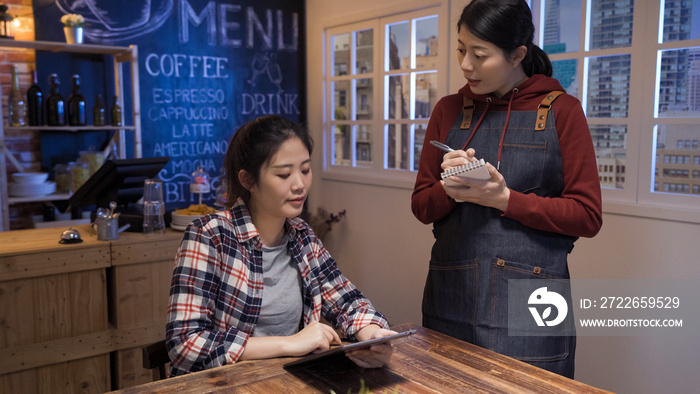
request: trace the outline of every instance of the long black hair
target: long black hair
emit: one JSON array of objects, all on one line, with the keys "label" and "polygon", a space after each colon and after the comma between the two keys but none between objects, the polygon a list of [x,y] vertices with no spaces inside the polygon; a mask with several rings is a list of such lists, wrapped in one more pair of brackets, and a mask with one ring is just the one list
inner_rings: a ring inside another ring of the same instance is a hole
[{"label": "long black hair", "polygon": [[241,170],[245,170],[249,177],[247,181],[252,185],[258,184],[261,168],[270,161],[284,143],[290,139],[297,138],[303,143],[311,156],[313,148],[313,141],[307,130],[298,124],[278,115],[267,115],[252,120],[240,127],[231,139],[223,164],[223,177],[227,185],[227,194],[225,205],[228,209],[234,204],[238,198],[242,198],[246,204],[250,204],[250,192],[240,181],[238,175]]},{"label": "long black hair", "polygon": [[463,25],[475,36],[482,40],[492,43],[504,51],[506,56],[510,56],[517,47],[523,46],[527,47],[527,53],[521,64],[525,73],[529,77],[535,74],[541,74],[552,77],[552,64],[544,51],[533,43],[534,33],[534,28],[531,11],[525,0],[472,0],[463,10],[457,26],[458,32]]}]

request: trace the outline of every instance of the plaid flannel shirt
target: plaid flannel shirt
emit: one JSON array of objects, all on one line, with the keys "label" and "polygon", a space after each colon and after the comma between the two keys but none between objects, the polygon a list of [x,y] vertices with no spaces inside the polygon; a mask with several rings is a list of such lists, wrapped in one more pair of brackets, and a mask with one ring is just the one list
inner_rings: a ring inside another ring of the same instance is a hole
[{"label": "plaid flannel shirt", "polygon": [[[170,372],[173,376],[236,362],[243,352],[248,338],[253,332],[260,313],[263,294],[262,242],[245,205],[240,198],[231,210],[209,215],[194,221],[185,231],[181,245],[177,253],[171,286],[166,331],[166,343],[172,362]],[[285,228],[289,236],[288,248],[301,273],[303,298],[303,326],[320,319],[321,315],[348,338],[365,326],[372,323],[388,329],[388,322],[339,270],[335,262],[306,222],[298,218],[287,219]]]}]

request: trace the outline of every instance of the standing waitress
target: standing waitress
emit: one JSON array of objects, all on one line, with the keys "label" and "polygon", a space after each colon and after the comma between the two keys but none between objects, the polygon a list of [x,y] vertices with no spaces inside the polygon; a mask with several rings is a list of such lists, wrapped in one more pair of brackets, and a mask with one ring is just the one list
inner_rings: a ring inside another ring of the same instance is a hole
[{"label": "standing waitress", "polygon": [[[564,92],[558,81],[552,78],[552,66],[545,53],[533,43],[534,28],[530,9],[524,0],[473,0],[463,10],[458,25],[458,59],[467,83],[458,93],[444,97],[437,104],[430,119],[412,200],[412,212],[423,223],[433,223],[435,240],[422,305],[424,326],[571,378],[574,372],[575,336],[508,336],[507,314],[508,279],[569,278],[567,258],[578,236],[593,237],[602,226],[601,195],[594,150],[586,119],[578,100]],[[476,160],[475,156],[486,160],[491,179],[485,180],[454,180],[470,188],[445,185],[439,176],[442,171]],[[456,149],[446,154],[429,144],[430,139],[440,141]]]}]

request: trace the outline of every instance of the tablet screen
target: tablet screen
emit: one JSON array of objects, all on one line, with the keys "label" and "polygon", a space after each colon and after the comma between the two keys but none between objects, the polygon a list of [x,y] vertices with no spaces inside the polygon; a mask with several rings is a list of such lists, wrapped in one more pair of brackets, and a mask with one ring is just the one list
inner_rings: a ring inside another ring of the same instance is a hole
[{"label": "tablet screen", "polygon": [[392,341],[393,340],[414,334],[418,331],[414,329],[415,330],[410,330],[384,337],[333,347],[327,350],[317,353],[313,353],[291,362],[284,364],[284,368],[296,366],[312,361],[338,354],[341,354],[350,351],[367,348],[374,345]]}]

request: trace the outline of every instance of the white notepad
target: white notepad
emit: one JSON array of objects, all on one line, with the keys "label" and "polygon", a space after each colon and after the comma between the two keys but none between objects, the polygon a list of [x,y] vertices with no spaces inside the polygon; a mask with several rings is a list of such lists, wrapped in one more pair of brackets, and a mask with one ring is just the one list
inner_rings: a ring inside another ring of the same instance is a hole
[{"label": "white notepad", "polygon": [[477,161],[468,163],[458,167],[454,167],[441,173],[441,179],[449,186],[463,186],[465,185],[458,184],[449,179],[449,177],[454,176],[470,179],[486,180],[491,178],[485,163],[484,159],[480,159]]}]

